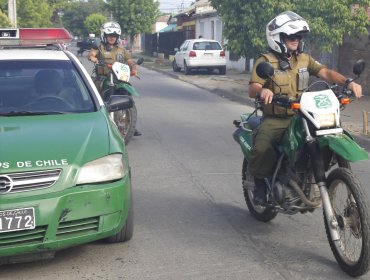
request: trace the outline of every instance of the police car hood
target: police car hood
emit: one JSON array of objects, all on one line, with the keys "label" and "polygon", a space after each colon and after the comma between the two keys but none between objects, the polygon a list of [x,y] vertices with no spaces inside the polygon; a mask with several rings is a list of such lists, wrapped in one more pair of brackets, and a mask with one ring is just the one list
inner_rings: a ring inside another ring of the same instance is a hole
[{"label": "police car hood", "polygon": [[110,146],[109,135],[106,118],[102,112],[96,112],[92,113],[32,116],[23,116],[1,117],[0,130],[0,172],[11,172],[50,168],[64,168],[70,166],[79,167],[92,160],[99,158],[108,154]]}]

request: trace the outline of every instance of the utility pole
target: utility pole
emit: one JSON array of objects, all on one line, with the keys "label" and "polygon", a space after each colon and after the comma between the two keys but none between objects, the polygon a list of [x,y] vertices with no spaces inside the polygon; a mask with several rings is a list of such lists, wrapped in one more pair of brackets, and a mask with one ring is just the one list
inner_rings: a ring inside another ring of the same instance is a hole
[{"label": "utility pole", "polygon": [[16,0],[8,0],[8,16],[9,20],[12,25],[12,27],[16,28],[17,26],[17,17],[16,4]]}]

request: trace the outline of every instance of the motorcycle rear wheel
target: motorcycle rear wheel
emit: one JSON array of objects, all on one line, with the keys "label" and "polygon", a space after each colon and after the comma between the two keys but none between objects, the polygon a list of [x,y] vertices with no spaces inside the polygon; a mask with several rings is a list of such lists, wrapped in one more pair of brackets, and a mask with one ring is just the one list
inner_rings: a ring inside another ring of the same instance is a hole
[{"label": "motorcycle rear wheel", "polygon": [[244,158],[243,162],[242,173],[242,184],[244,196],[247,206],[252,216],[258,220],[264,222],[268,222],[275,218],[277,216],[278,212],[275,210],[271,208],[262,206],[256,206],[253,202],[254,180],[253,176],[250,175],[248,169],[248,161]]},{"label": "motorcycle rear wheel", "polygon": [[336,241],[332,240],[329,230],[329,222],[324,211],[324,219],[327,237],[332,251],[338,263],[343,270],[351,276],[356,277],[364,274],[370,269],[370,215],[369,200],[359,181],[349,169],[345,168],[337,168],[331,172],[327,179],[328,192],[331,204],[338,223],[338,231],[340,239]]},{"label": "motorcycle rear wheel", "polygon": [[115,122],[122,137],[126,145],[127,145],[133,136],[135,132],[136,128],[137,116],[137,110],[135,105],[134,103],[133,107],[127,110],[121,110],[114,112],[114,122]]}]

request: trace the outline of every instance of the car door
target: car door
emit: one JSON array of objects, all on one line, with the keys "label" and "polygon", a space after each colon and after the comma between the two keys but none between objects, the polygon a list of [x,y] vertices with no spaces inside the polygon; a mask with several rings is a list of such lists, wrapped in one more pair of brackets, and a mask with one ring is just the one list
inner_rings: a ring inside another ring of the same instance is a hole
[{"label": "car door", "polygon": [[186,53],[189,43],[189,41],[185,41],[180,47],[179,51],[176,53],[175,57],[177,65],[182,68],[183,66],[184,68],[184,59],[186,55]]}]

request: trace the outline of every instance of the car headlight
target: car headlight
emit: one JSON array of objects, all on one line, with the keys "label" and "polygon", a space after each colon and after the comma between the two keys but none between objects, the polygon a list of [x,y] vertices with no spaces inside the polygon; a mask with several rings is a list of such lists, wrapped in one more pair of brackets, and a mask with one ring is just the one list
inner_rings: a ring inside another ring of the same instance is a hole
[{"label": "car headlight", "polygon": [[335,113],[330,113],[326,114],[318,114],[314,115],[315,120],[319,123],[320,127],[332,127],[336,126],[336,118]]},{"label": "car headlight", "polygon": [[89,162],[82,167],[78,175],[77,184],[82,184],[102,182],[117,180],[122,178],[127,173],[128,169],[124,162],[123,155],[121,154],[112,154],[102,158]]}]

